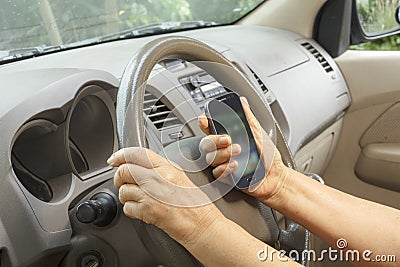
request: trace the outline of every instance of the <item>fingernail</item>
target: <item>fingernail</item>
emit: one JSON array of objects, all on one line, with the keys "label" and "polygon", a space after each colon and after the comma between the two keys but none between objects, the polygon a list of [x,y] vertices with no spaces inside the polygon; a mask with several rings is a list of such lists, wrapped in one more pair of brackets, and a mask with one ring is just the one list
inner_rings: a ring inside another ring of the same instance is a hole
[{"label": "fingernail", "polygon": [[107,159],[107,163],[110,165],[113,165],[115,162],[115,156],[113,153],[108,160]]},{"label": "fingernail", "polygon": [[220,138],[220,144],[225,145],[229,144],[230,140],[230,138],[226,136],[224,136]]},{"label": "fingernail", "polygon": [[248,104],[247,98],[245,97],[241,97],[242,100],[247,104]]},{"label": "fingernail", "polygon": [[234,169],[236,166],[236,161],[231,161],[229,164],[229,168],[232,169]]},{"label": "fingernail", "polygon": [[233,155],[239,154],[241,152],[241,148],[239,144],[233,144],[232,147],[232,151],[231,149]]}]

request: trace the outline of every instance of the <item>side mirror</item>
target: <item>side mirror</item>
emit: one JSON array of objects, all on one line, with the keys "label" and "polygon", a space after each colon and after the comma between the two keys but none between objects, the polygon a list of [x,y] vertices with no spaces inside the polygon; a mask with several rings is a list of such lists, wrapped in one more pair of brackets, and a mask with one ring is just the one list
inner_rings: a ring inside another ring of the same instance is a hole
[{"label": "side mirror", "polygon": [[357,12],[358,17],[358,21],[366,37],[378,38],[381,36],[386,36],[398,33],[400,29],[400,6],[398,1],[377,0],[354,0],[356,5],[355,5]]}]

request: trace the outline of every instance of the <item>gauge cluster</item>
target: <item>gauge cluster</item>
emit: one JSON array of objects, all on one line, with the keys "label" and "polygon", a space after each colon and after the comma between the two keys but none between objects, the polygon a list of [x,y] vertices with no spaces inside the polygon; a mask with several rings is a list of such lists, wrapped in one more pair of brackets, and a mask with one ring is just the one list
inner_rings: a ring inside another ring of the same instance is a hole
[{"label": "gauge cluster", "polygon": [[45,202],[59,201],[66,196],[69,191],[73,177],[77,177],[83,180],[97,173],[110,170],[106,163],[107,157],[112,154],[116,147],[115,124],[113,117],[115,112],[114,103],[110,96],[102,87],[92,85],[82,88],[71,104],[57,109],[46,110],[32,117],[21,128],[17,134],[11,153],[12,157],[12,166],[16,176],[27,191],[37,198]]}]

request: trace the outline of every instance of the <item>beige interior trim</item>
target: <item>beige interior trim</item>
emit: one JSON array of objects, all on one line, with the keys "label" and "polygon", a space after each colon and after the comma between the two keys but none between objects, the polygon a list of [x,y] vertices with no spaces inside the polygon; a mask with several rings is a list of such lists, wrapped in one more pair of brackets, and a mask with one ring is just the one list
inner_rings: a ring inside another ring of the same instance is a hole
[{"label": "beige interior trim", "polygon": [[400,99],[400,76],[398,72],[400,68],[400,51],[348,51],[336,60],[347,82],[352,98],[352,105],[344,118],[341,134],[336,150],[329,165],[323,176],[327,184],[345,192],[367,199],[400,209],[400,193],[372,185],[359,179],[356,175],[355,170],[356,163],[361,153],[360,140],[363,135],[372,124],[390,107]]},{"label": "beige interior trim", "polygon": [[400,77],[399,73],[400,67],[400,51],[358,51],[350,50],[345,53],[336,59],[336,61],[344,75],[352,97],[352,104],[349,111],[353,111],[369,107],[375,105],[392,102],[397,99],[400,99]]},{"label": "beige interior trim", "polygon": [[363,154],[368,158],[378,160],[387,161],[391,162],[398,163],[400,164],[400,143],[392,144],[384,143],[386,144],[370,144],[365,147],[362,151]]},{"label": "beige interior trim", "polygon": [[315,17],[316,17],[320,9],[327,0],[298,1],[290,0],[268,0],[253,12],[238,22],[238,24],[247,25],[257,25],[268,26],[291,31],[299,34],[307,38],[311,38],[313,30]]},{"label": "beige interior trim", "polygon": [[398,192],[372,185],[358,178],[355,172],[356,163],[361,152],[359,141],[365,131],[391,104],[380,105],[348,113],[344,118],[343,126],[337,147],[331,161],[322,177],[326,180],[326,184],[333,187],[356,196],[396,208],[400,210],[400,195]]},{"label": "beige interior trim", "polygon": [[323,132],[315,138],[309,143],[300,149],[296,154],[294,158],[297,167],[300,172],[307,173],[315,173],[319,175],[322,175],[331,159],[339,138],[342,125],[344,119],[340,119],[329,127]]},{"label": "beige interior trim", "polygon": [[392,106],[381,115],[368,129],[361,138],[360,145],[363,149],[367,144],[394,143],[400,143],[400,102],[398,102]]},{"label": "beige interior trim", "polygon": [[356,164],[355,171],[358,177],[364,181],[371,184],[386,188],[391,190],[400,191],[400,179],[399,175],[400,171],[400,144],[368,144],[362,151]]}]

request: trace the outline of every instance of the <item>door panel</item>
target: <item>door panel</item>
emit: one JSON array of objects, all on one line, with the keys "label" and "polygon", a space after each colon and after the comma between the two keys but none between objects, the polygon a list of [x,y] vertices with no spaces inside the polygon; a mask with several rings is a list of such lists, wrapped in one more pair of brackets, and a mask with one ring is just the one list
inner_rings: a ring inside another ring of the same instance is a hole
[{"label": "door panel", "polygon": [[400,169],[400,143],[394,144],[371,144],[364,147],[357,161],[355,170],[357,177],[366,182],[374,185],[399,192],[400,190],[400,181],[399,177]]},{"label": "door panel", "polygon": [[[400,209],[400,193],[393,190],[399,190],[397,186],[400,182],[400,172],[399,168],[400,154],[400,98],[400,51],[348,51],[336,60],[347,82],[352,98],[352,104],[343,119],[343,126],[339,138],[338,144],[331,160],[323,176],[327,184],[340,190],[362,198],[377,202]],[[354,266],[349,263],[327,261],[314,263],[314,267],[338,266],[343,267]],[[320,252],[330,246],[314,236],[312,240],[314,249]]]},{"label": "door panel", "polygon": [[356,175],[362,180],[368,183],[378,186],[400,192],[400,102],[397,102],[382,114],[366,131],[361,138],[360,143],[362,150],[357,161],[355,169]]},{"label": "door panel", "polygon": [[[324,175],[327,184],[354,195],[400,209],[400,193],[374,185],[370,184],[372,180],[374,184],[382,185],[387,188],[396,189],[388,185],[385,164],[377,164],[373,179],[369,179],[365,179],[365,170],[361,171],[364,164],[359,162],[358,171],[356,171],[357,162],[361,157],[361,161],[366,158],[370,161],[371,157],[375,157],[375,161],[387,161],[387,155],[382,155],[391,152],[393,158],[400,157],[400,152],[397,148],[400,142],[400,104],[396,103],[400,101],[400,51],[349,51],[336,60],[343,73],[352,96],[352,104],[344,118],[342,131],[337,148],[329,165]],[[394,177],[390,177],[390,180],[400,180],[400,172]],[[380,144],[387,144],[383,153],[383,147],[375,146]],[[380,153],[380,158],[376,158],[376,153]],[[358,178],[357,173],[362,176]]]}]

